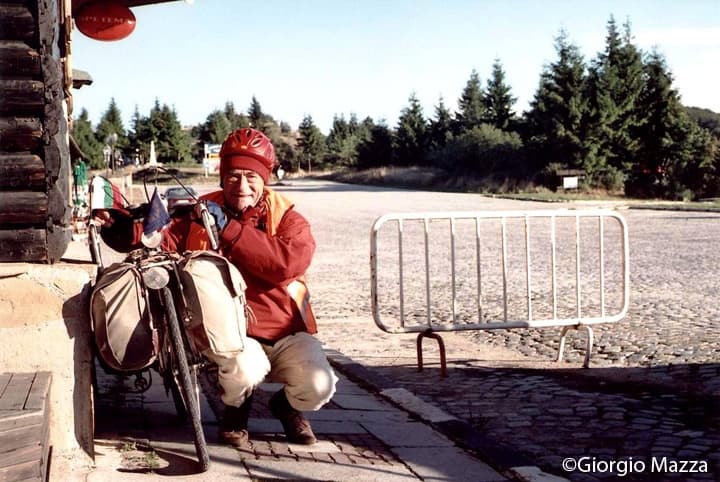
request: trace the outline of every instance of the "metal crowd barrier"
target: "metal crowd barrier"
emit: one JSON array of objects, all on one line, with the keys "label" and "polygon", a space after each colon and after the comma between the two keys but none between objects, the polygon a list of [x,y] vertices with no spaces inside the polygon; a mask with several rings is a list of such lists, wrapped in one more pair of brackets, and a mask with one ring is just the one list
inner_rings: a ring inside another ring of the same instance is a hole
[{"label": "metal crowd barrier", "polygon": [[[568,329],[588,331],[584,366],[588,368],[594,341],[592,324],[618,322],[626,315],[629,304],[629,254],[627,224],[617,212],[606,209],[451,212],[398,213],[380,216],[371,229],[371,298],[374,321],[379,328],[389,333],[419,333],[417,339],[418,369],[422,370],[422,341],[425,336],[436,339],[439,345],[442,376],[446,375],[445,347],[437,331],[562,327],[557,360],[562,360]],[[394,224],[395,230],[385,228]]]}]

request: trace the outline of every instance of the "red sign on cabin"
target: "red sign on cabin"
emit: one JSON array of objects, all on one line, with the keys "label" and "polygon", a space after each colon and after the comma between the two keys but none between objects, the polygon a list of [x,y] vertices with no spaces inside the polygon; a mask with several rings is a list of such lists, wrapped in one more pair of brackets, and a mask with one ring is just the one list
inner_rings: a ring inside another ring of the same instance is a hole
[{"label": "red sign on cabin", "polygon": [[85,35],[96,40],[107,41],[119,40],[128,37],[135,29],[136,19],[132,11],[121,0],[106,1],[100,0],[88,4],[82,7],[80,11],[75,15],[75,22],[79,31]]}]

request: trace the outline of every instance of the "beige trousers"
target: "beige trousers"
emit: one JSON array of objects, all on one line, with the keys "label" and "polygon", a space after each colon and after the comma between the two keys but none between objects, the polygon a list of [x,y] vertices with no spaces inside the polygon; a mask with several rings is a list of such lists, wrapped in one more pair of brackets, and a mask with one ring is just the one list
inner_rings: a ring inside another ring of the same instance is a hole
[{"label": "beige trousers", "polygon": [[239,406],[250,396],[255,388],[266,379],[284,384],[287,398],[292,407],[300,411],[314,411],[320,408],[332,398],[338,379],[334,373],[317,338],[307,333],[300,332],[281,339],[272,346],[264,345],[248,337],[245,349],[235,357],[222,357],[208,352],[204,353],[209,359],[218,365],[219,380],[223,393],[221,397],[225,405]]}]

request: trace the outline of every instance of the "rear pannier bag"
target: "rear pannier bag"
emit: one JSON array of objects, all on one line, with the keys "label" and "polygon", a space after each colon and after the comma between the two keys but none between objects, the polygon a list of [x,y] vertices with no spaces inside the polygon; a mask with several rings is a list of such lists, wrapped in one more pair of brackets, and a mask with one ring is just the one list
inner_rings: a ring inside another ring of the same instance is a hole
[{"label": "rear pannier bag", "polygon": [[136,371],[147,367],[155,361],[157,352],[157,334],[154,328],[147,300],[147,293],[143,286],[141,276],[136,267],[128,263],[115,263],[105,269],[99,277],[93,289],[90,302],[91,320],[96,346],[100,357],[110,368],[121,371]]},{"label": "rear pannier bag", "polygon": [[209,351],[213,354],[225,357],[233,357],[244,349],[247,330],[247,323],[245,293],[246,286],[242,276],[235,266],[222,256],[210,251],[194,251],[186,253],[180,263],[180,274],[188,318],[186,329],[199,352]]}]

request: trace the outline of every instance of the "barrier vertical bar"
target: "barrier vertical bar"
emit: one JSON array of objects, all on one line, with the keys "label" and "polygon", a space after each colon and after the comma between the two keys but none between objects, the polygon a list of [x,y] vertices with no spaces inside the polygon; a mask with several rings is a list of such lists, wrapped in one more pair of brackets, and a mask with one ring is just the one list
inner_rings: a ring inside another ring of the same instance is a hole
[{"label": "barrier vertical bar", "polygon": [[426,281],[426,298],[427,320],[428,327],[432,326],[431,308],[430,287],[429,244],[429,218],[425,216],[424,221],[424,230],[425,252]]},{"label": "barrier vertical bar", "polygon": [[580,264],[581,266],[580,251],[580,216],[576,214],[575,219],[575,225],[576,261],[576,291],[577,313],[577,318],[581,318],[581,271]]},{"label": "barrier vertical bar", "polygon": [[455,256],[455,217],[450,217],[451,245],[451,279],[452,301],[452,323],[456,324],[457,310],[456,285]]},{"label": "barrier vertical bar", "polygon": [[600,295],[601,317],[604,318],[605,316],[605,282],[604,259],[604,219],[603,215],[598,215],[599,229],[599,243],[600,281]]},{"label": "barrier vertical bar", "polygon": [[399,263],[399,282],[400,314],[400,321],[401,327],[405,327],[404,299],[404,284],[403,241],[403,220],[398,218],[398,241]]},{"label": "barrier vertical bar", "polygon": [[556,218],[553,214],[551,217],[551,259],[552,281],[552,296],[553,316],[553,320],[557,320],[557,282],[556,259]]},{"label": "barrier vertical bar", "polygon": [[477,302],[478,310],[478,321],[482,322],[483,318],[482,301],[482,283],[481,256],[480,226],[480,218],[475,216],[476,236],[476,263],[478,290]]},{"label": "barrier vertical bar", "polygon": [[507,287],[507,253],[506,230],[506,218],[504,215],[501,219],[501,230],[502,252],[502,266],[503,288],[504,321],[508,322],[508,310]]},{"label": "barrier vertical bar", "polygon": [[531,270],[530,247],[530,235],[529,216],[525,215],[525,240],[526,262],[526,272],[527,294],[527,306],[528,320],[531,321],[533,320],[532,311],[532,305]]}]

